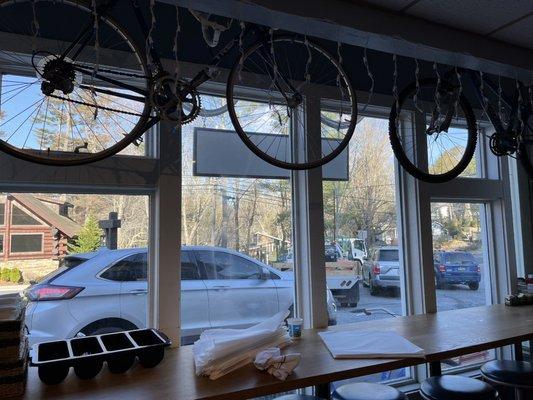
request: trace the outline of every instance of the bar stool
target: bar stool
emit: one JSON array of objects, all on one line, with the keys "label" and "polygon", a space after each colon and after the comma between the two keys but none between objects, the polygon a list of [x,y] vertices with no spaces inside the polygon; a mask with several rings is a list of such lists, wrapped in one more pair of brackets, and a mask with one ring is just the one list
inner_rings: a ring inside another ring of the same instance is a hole
[{"label": "bar stool", "polygon": [[516,397],[517,400],[521,400],[526,398],[525,391],[529,390],[533,390],[533,364],[529,362],[509,360],[494,360],[486,363],[481,367],[481,372],[484,379],[493,384],[510,387],[514,388]]},{"label": "bar stool", "polygon": [[423,399],[428,400],[495,400],[499,399],[498,393],[493,387],[486,383],[476,379],[459,376],[449,375],[431,377],[425,380],[421,385],[420,392]]},{"label": "bar stool", "polygon": [[286,395],[279,397],[278,397],[273,400],[322,400],[324,399],[314,396],[310,395],[294,394],[288,394],[290,395]]},{"label": "bar stool", "polygon": [[337,400],[406,400],[407,398],[404,393],[392,387],[380,384],[372,383],[358,382],[343,385],[334,390],[332,394],[332,399]]}]

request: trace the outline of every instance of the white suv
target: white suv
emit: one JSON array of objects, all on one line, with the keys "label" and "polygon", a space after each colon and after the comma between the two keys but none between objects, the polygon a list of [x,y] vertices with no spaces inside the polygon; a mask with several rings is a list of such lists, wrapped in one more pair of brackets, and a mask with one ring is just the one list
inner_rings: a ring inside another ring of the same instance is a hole
[{"label": "white suv", "polygon": [[[29,330],[30,344],[51,340],[144,327],[146,323],[147,295],[147,250],[140,248],[119,250],[102,250],[98,252],[72,255],[65,258],[60,268],[47,276],[40,282],[26,289],[25,294],[29,301],[26,313],[26,323]],[[246,327],[263,320],[282,310],[291,308],[293,303],[293,277],[291,273],[282,272],[245,255],[229,249],[203,246],[183,246],[181,254],[182,295],[181,300],[181,321],[182,343],[191,343],[204,329],[219,327]],[[336,309],[334,299],[328,289],[328,308],[330,324],[336,324]]]}]

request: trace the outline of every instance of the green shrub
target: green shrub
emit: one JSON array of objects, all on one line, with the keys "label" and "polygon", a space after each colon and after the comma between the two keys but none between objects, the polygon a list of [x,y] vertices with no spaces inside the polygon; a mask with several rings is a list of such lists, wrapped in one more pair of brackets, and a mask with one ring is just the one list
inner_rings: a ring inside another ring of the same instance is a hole
[{"label": "green shrub", "polygon": [[18,268],[1,268],[0,271],[0,281],[5,282],[15,283],[19,283],[23,282],[23,278],[22,273]]}]

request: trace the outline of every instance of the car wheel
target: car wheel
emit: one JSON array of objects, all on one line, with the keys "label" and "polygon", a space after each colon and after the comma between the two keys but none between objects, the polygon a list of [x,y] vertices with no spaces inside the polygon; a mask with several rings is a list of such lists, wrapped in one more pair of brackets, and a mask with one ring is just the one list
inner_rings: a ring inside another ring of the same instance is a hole
[{"label": "car wheel", "polygon": [[370,290],[370,294],[371,296],[375,296],[378,295],[379,291],[379,288],[374,285],[372,280],[371,279],[369,284]]},{"label": "car wheel", "polygon": [[472,290],[478,290],[479,286],[479,282],[470,282],[468,285],[471,291]]},{"label": "car wheel", "polygon": [[443,285],[440,279],[436,276],[435,277],[435,288],[438,289],[443,289]]}]

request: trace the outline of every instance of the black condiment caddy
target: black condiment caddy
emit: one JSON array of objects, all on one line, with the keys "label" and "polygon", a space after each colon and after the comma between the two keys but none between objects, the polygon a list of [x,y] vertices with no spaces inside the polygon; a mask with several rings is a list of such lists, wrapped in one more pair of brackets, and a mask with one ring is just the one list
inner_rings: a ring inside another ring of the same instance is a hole
[{"label": "black condiment caddy", "polygon": [[114,333],[81,337],[57,341],[43,342],[34,346],[30,352],[31,360],[30,365],[38,368],[39,379],[47,384],[56,384],[63,381],[72,366],[78,378],[83,379],[93,379],[101,370],[105,361],[111,373],[124,373],[133,366],[136,357],[144,368],[153,368],[160,363],[164,356],[164,349],[171,344],[167,336],[155,329],[139,329]]}]

